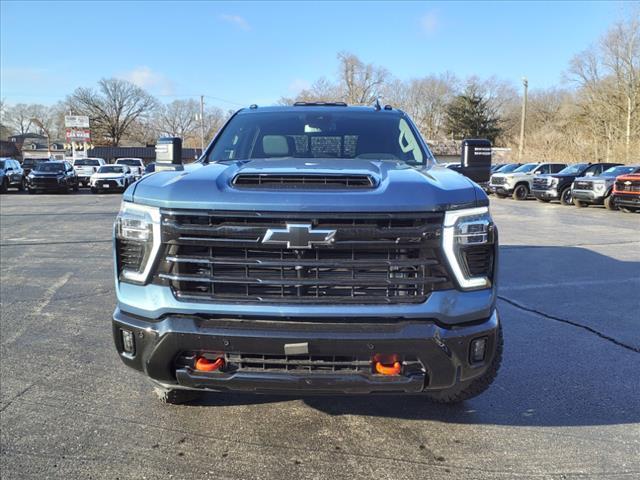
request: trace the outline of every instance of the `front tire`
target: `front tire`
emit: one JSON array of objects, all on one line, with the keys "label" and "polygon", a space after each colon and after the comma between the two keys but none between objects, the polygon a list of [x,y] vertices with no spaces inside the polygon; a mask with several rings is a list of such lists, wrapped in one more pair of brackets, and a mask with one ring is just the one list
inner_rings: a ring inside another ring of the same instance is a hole
[{"label": "front tire", "polygon": [[24,177],[23,177],[18,187],[18,190],[21,191],[25,191],[26,187],[26,181]]},{"label": "front tire", "polygon": [[588,203],[578,200],[574,198],[573,200],[573,204],[577,207],[582,208],[588,207]]},{"label": "front tire", "polygon": [[175,405],[187,403],[199,399],[202,395],[203,392],[195,390],[174,389],[157,386],[155,386],[154,391],[161,403]]},{"label": "front tire", "polygon": [[541,198],[537,198],[536,197],[537,201],[544,203],[549,203],[550,201],[549,199]]},{"label": "front tire", "polygon": [[8,189],[8,182],[6,178],[4,178],[1,185],[0,186],[0,193],[6,193]]},{"label": "front tire", "polygon": [[517,185],[514,190],[512,196],[515,200],[517,200],[521,201],[526,200],[529,194],[529,189],[527,185],[521,184],[522,185]]},{"label": "front tire", "polygon": [[604,203],[605,208],[612,211],[618,210],[618,208],[615,203],[614,199],[612,195],[609,195],[609,196],[605,198]]},{"label": "front tire", "polygon": [[572,196],[571,187],[566,187],[566,188],[562,190],[560,197],[560,203],[565,206],[571,205],[573,202]]},{"label": "front tire", "polygon": [[496,378],[502,360],[503,346],[503,341],[502,326],[500,325],[498,329],[496,351],[491,363],[485,373],[479,377],[469,380],[461,382],[448,389],[430,392],[425,392],[426,397],[434,403],[449,404],[455,404],[475,397],[486,391]]},{"label": "front tire", "polygon": [[503,199],[506,198],[507,195],[501,193],[497,193],[497,192],[495,193],[496,197]]}]

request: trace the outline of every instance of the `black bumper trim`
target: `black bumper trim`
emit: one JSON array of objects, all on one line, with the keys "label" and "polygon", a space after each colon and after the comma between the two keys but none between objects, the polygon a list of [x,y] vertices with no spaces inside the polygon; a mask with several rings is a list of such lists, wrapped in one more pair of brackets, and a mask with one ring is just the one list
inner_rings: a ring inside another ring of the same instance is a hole
[{"label": "black bumper trim", "polygon": [[[306,329],[289,329],[286,324],[273,323],[270,328],[265,328],[260,321],[241,321],[235,326],[213,320],[204,320],[195,316],[166,316],[160,322],[143,320],[116,309],[113,316],[113,331],[116,347],[123,362],[130,367],[143,372],[158,384],[180,388],[203,389],[218,391],[324,393],[337,393],[352,394],[386,392],[409,393],[446,388],[461,380],[466,380],[482,374],[491,362],[495,351],[499,320],[496,312],[488,319],[480,322],[448,329],[441,327],[430,321],[409,321],[390,324],[361,324],[356,328],[319,328],[316,324],[305,323]],[[377,354],[396,354],[414,357],[424,365],[425,373],[388,377],[374,374],[358,373],[331,374],[327,373],[221,372],[204,373],[181,367],[176,369],[174,361],[181,352],[210,352],[282,354],[286,343],[308,342],[310,355],[351,355],[367,357]],[[480,336],[488,337],[487,353],[484,363],[472,366],[468,360],[469,343]],[[136,341],[135,356],[124,354],[120,330],[124,328],[133,332]]]}]

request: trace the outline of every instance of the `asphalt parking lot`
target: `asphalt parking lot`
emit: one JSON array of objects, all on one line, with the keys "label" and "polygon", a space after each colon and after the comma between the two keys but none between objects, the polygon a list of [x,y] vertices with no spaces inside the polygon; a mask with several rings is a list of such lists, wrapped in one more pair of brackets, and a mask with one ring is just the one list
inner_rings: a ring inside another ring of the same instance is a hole
[{"label": "asphalt parking lot", "polygon": [[640,469],[640,215],[606,211],[603,207],[579,208],[492,199],[492,208],[501,236],[500,305],[505,337],[505,359],[496,383],[482,396],[457,406],[437,406],[415,397],[281,397],[211,394],[195,406],[165,406],[158,403],[147,382],[120,362],[111,343],[110,317],[114,304],[110,234],[121,195],[92,195],[84,192],[76,195],[5,195],[0,198],[1,321],[0,377],[1,478],[6,479],[47,478],[194,478],[357,479],[496,478],[639,478]]}]

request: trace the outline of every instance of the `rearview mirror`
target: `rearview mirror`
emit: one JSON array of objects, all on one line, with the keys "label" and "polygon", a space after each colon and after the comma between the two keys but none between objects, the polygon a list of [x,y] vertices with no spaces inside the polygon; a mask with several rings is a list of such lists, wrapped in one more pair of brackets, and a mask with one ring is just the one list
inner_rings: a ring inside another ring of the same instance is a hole
[{"label": "rearview mirror", "polygon": [[461,161],[460,166],[456,165],[450,167],[474,181],[480,183],[488,182],[490,178],[490,173],[492,154],[491,142],[486,139],[466,139],[462,141]]}]

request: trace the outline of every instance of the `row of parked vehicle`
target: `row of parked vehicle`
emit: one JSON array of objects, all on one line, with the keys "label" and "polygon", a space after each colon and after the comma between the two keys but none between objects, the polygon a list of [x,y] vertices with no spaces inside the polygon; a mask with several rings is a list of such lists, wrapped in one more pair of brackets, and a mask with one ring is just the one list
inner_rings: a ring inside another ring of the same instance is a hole
[{"label": "row of parked vehicle", "polygon": [[145,167],[143,160],[138,158],[121,158],[111,164],[100,158],[87,158],[70,160],[53,160],[46,158],[27,158],[22,163],[10,158],[1,158],[0,163],[0,186],[3,194],[11,188],[32,193],[51,191],[76,192],[82,187],[89,187],[93,193],[112,192],[122,192],[131,184],[154,169],[154,163]]},{"label": "row of parked vehicle", "polygon": [[617,163],[582,163],[570,165],[559,163],[512,163],[492,166],[492,173],[489,183],[483,186],[487,192],[501,198],[510,196],[517,200],[523,200],[533,197],[541,202],[559,201],[562,205],[574,205],[578,207],[586,207],[590,205],[603,205],[610,210],[621,210],[625,212],[640,211],[640,165],[625,165]]}]

